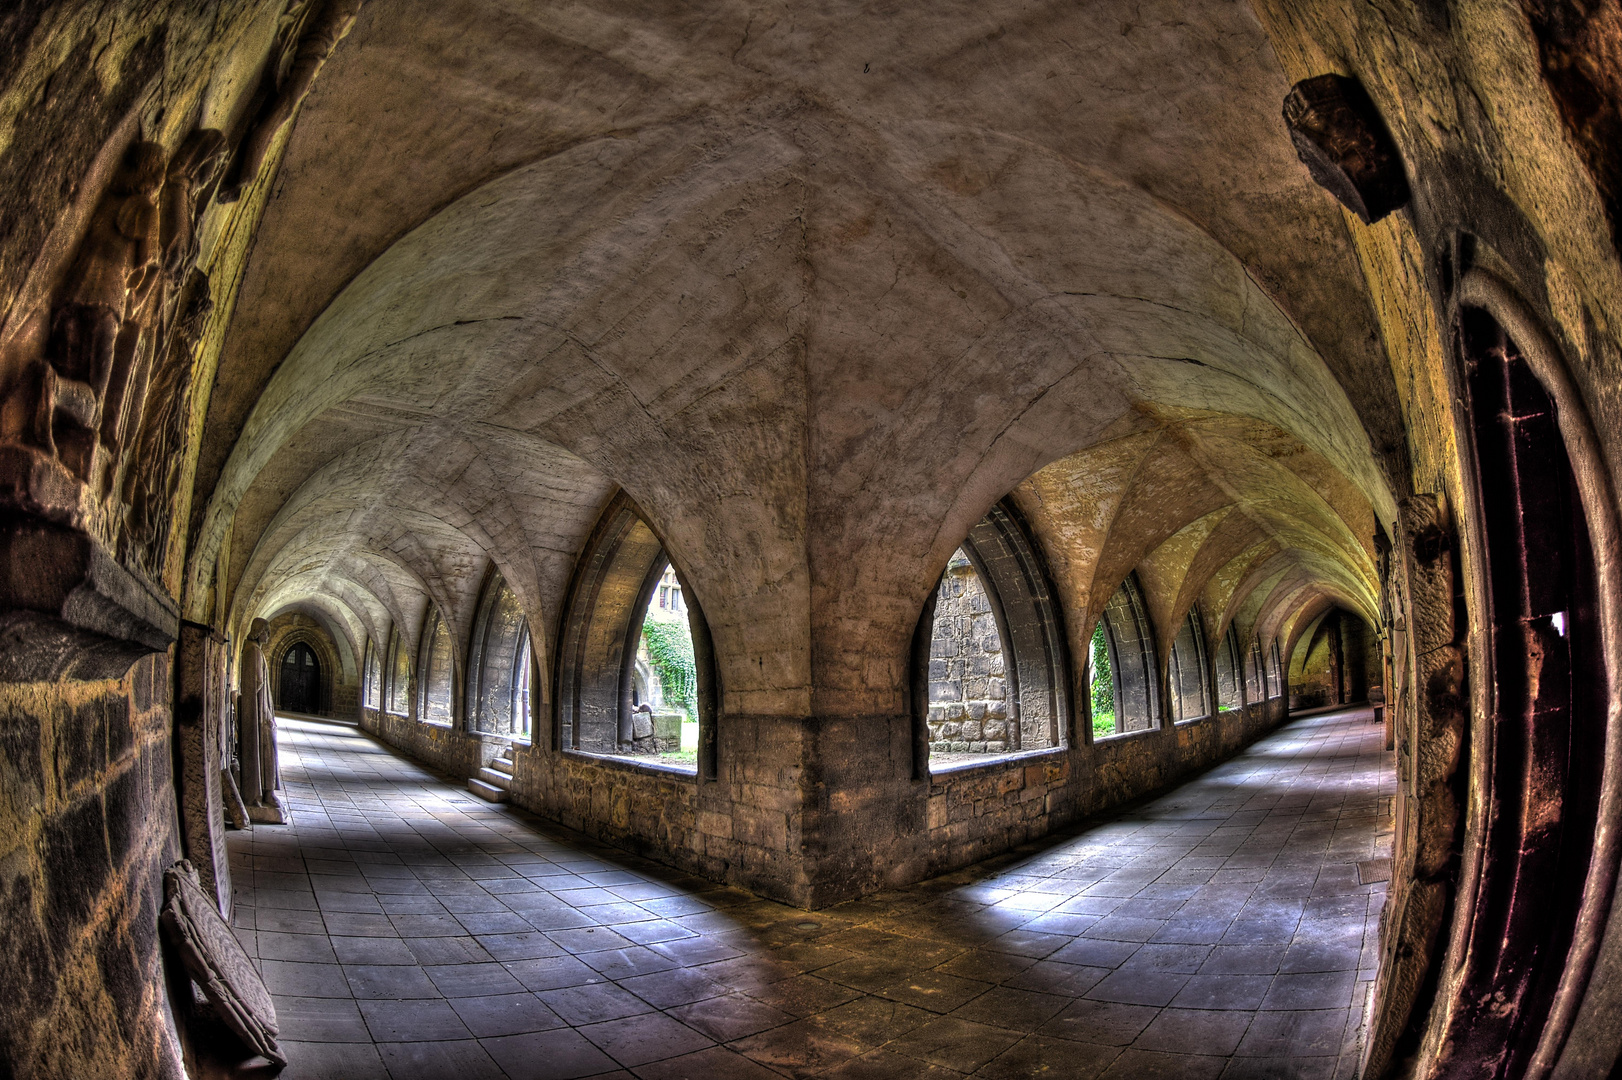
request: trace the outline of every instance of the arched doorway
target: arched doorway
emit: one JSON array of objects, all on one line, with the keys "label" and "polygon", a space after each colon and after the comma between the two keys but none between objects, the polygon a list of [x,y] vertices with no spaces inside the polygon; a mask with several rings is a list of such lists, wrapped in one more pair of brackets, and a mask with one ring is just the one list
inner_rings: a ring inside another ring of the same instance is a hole
[{"label": "arched doorway", "polygon": [[307,643],[299,642],[290,647],[284,655],[281,665],[279,684],[280,698],[279,707],[289,712],[310,713],[318,712],[320,705],[321,673],[320,664],[312,648]]}]

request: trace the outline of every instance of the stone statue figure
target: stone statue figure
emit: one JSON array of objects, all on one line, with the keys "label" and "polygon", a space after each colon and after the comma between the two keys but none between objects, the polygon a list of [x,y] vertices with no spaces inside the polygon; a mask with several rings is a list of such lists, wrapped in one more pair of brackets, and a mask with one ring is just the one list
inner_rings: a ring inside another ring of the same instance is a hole
[{"label": "stone statue figure", "polygon": [[310,91],[321,68],[353,26],[364,0],[309,0],[293,30],[296,35],[290,58],[273,57],[271,69],[267,73],[268,93],[250,125],[231,173],[216,195],[220,203],[232,203],[240,198],[242,189],[253,181],[260,171],[275,139]]},{"label": "stone statue figure", "polygon": [[238,730],[239,750],[240,792],[251,820],[257,823],[282,824],[285,820],[277,792],[280,788],[279,767],[275,737],[275,721],[270,689],[268,667],[263,650],[269,639],[268,622],[260,617],[252,622],[243,650],[241,664]]},{"label": "stone statue figure", "polygon": [[82,480],[87,480],[108,397],[122,398],[122,384],[139,330],[137,321],[161,275],[158,200],[167,172],[164,150],[156,143],[138,142],[128,151],[105,196],[93,211],[86,235],[53,310],[43,380],[37,400],[31,442],[54,453]]}]

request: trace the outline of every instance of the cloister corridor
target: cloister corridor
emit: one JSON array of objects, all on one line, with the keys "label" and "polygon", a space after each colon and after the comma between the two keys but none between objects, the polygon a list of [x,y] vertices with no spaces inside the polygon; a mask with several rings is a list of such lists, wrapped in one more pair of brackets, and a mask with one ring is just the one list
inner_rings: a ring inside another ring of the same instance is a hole
[{"label": "cloister corridor", "polygon": [[231,834],[236,927],[274,995],[292,1079],[633,1077],[702,1080],[791,1077],[1299,1078],[1354,1077],[1389,865],[1394,770],[1366,707],[1296,718],[1234,758],[1160,797],[961,872],[811,914],[709,883],[569,834],[517,809],[483,803],[344,724],[282,717],[280,734],[291,823]]}]

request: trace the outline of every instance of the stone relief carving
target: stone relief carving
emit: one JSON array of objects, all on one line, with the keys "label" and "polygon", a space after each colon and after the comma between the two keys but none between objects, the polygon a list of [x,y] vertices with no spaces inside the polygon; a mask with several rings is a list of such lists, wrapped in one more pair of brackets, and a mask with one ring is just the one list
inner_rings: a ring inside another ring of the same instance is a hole
[{"label": "stone relief carving", "polygon": [[202,887],[191,863],[183,859],[164,873],[165,901],[160,920],[187,973],[199,984],[219,1018],[253,1050],[279,1067],[288,1063],[278,1043],[279,1028],[273,1000],[255,966]]},{"label": "stone relief carving", "polygon": [[1325,74],[1297,82],[1284,101],[1284,119],[1299,157],[1313,178],[1368,226],[1410,202],[1411,195],[1401,156],[1371,98],[1358,80],[1335,74]]},{"label": "stone relief carving", "polygon": [[155,143],[139,142],[131,148],[102,200],[93,213],[88,230],[53,308],[44,364],[38,367],[39,382],[31,420],[23,434],[27,444],[55,455],[80,482],[89,482],[97,436],[115,433],[142,328],[140,321],[160,274],[159,213],[158,200],[166,175],[163,149]]},{"label": "stone relief carving", "polygon": [[[148,571],[156,571],[168,533],[157,503],[172,501],[189,392],[192,355],[211,306],[207,279],[194,271],[202,195],[218,174],[225,138],[217,131],[199,128],[169,157],[158,143],[139,141],[129,147],[88,218],[88,223],[35,333],[11,352],[0,409],[0,441],[9,446],[2,478],[18,508],[85,528],[87,509],[114,492],[119,503],[137,504],[135,535],[123,544]],[[149,390],[156,386],[163,407],[148,417]],[[138,445],[141,455],[125,453]]]},{"label": "stone relief carving", "polygon": [[242,190],[259,175],[275,139],[309,93],[321,69],[357,19],[363,0],[309,0],[290,9],[280,48],[267,68],[261,96],[228,178],[216,197],[224,204],[239,200]]}]

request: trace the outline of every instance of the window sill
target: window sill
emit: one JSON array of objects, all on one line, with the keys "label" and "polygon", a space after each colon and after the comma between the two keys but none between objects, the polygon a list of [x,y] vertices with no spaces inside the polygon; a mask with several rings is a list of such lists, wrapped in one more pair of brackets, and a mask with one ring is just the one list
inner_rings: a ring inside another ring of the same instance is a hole
[{"label": "window sill", "polygon": [[1091,741],[1094,746],[1103,743],[1113,743],[1156,734],[1160,733],[1163,729],[1158,726],[1136,731],[1124,732],[1103,736],[1093,736]]},{"label": "window sill", "polygon": [[690,768],[657,762],[640,760],[636,758],[618,755],[599,754],[573,749],[564,749],[562,755],[585,760],[629,772],[662,777],[697,780],[697,766]]},{"label": "window sill", "polygon": [[1060,746],[1027,751],[1013,752],[984,760],[958,763],[928,768],[930,780],[945,777],[954,777],[977,770],[992,770],[1012,764],[1016,764],[1021,767],[1046,757],[1054,757],[1061,758],[1068,753],[1069,747]]},{"label": "window sill", "polygon": [[1177,721],[1173,725],[1177,727],[1184,727],[1212,720],[1216,718],[1214,714],[1206,714],[1199,716]]}]

